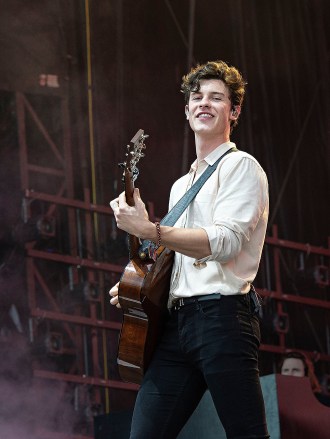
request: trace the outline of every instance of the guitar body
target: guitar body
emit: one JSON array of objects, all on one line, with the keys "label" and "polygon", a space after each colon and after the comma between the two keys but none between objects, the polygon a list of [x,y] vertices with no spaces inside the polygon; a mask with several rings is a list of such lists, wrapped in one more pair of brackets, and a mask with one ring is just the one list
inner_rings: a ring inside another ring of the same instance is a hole
[{"label": "guitar body", "polygon": [[123,323],[120,336],[117,362],[121,378],[125,381],[140,384],[144,374],[151,360],[154,351],[162,332],[167,311],[167,305],[174,253],[165,247],[158,256],[157,260],[144,262],[137,258],[132,258],[124,270],[119,286],[119,302],[123,311]]}]

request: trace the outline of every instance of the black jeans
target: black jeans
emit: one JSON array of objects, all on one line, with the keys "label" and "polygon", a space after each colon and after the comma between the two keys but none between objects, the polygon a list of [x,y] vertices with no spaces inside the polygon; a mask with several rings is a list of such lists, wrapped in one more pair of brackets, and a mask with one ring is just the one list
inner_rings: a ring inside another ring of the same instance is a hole
[{"label": "black jeans", "polygon": [[202,301],[183,306],[180,310],[170,312],[165,331],[145,376],[137,397],[132,420],[131,439],[175,439],[198,404],[206,389],[210,390],[217,412],[229,439],[269,438],[266,425],[263,398],[260,385],[258,366],[258,350],[260,342],[260,334],[258,318],[254,315],[254,308],[250,302],[250,295],[245,296],[227,297],[222,296],[217,300]]}]

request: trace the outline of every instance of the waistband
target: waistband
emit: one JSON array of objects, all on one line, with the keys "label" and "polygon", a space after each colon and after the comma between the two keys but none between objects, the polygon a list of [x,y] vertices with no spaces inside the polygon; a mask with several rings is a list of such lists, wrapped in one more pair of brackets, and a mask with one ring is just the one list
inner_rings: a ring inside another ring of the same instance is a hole
[{"label": "waistband", "polygon": [[241,300],[243,296],[244,297],[249,297],[251,293],[251,290],[249,293],[230,295],[224,295],[220,293],[209,294],[205,295],[190,297],[183,298],[179,298],[173,301],[172,306],[170,309],[172,311],[177,311],[181,309],[183,307],[187,305],[211,300]]}]

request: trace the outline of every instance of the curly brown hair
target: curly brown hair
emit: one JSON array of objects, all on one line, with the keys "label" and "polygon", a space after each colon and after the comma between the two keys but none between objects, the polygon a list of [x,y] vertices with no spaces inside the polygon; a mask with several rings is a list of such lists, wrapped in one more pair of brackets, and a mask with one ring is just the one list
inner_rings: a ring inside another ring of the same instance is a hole
[{"label": "curly brown hair", "polygon": [[[246,83],[241,74],[235,67],[229,65],[225,62],[220,60],[215,61],[209,61],[203,65],[198,64],[195,68],[192,68],[190,72],[182,78],[181,91],[185,97],[185,103],[188,104],[191,91],[192,92],[198,92],[200,88],[200,81],[204,79],[217,79],[222,80],[229,90],[229,95],[233,108],[237,106],[242,106],[245,93],[245,89]],[[236,119],[232,124],[234,127],[237,123]]]}]

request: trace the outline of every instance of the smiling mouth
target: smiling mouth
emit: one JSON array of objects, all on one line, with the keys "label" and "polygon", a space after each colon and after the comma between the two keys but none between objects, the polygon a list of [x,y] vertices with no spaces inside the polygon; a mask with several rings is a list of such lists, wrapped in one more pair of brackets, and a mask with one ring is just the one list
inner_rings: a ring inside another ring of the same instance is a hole
[{"label": "smiling mouth", "polygon": [[211,114],[207,113],[199,113],[197,116],[197,118],[212,118],[213,116]]}]

